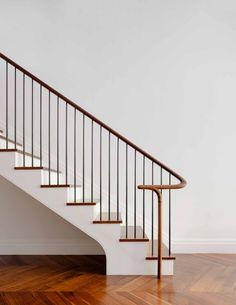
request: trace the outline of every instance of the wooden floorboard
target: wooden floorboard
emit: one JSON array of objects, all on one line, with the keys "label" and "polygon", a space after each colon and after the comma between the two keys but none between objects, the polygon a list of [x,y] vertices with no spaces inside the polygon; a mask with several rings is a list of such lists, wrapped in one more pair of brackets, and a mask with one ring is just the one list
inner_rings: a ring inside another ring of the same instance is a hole
[{"label": "wooden floorboard", "polygon": [[197,254],[193,255],[177,255],[175,270],[175,276],[167,276],[158,282],[154,276],[105,276],[105,256],[77,256],[73,255],[61,256],[0,256],[0,305],[90,305],[215,305],[236,305],[236,255]]}]

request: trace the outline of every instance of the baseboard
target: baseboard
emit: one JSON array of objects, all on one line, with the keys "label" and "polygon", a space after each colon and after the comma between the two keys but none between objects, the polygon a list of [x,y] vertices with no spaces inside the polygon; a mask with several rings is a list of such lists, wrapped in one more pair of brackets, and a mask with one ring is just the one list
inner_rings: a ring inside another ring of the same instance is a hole
[{"label": "baseboard", "polygon": [[216,253],[235,254],[236,252],[236,239],[184,239],[182,240],[173,240],[172,243],[172,252],[175,253]]},{"label": "baseboard", "polygon": [[0,255],[14,255],[18,254],[19,255],[99,255],[104,254],[103,249],[99,245],[95,243],[81,242],[78,240],[49,240],[45,241],[25,240],[0,240]]}]

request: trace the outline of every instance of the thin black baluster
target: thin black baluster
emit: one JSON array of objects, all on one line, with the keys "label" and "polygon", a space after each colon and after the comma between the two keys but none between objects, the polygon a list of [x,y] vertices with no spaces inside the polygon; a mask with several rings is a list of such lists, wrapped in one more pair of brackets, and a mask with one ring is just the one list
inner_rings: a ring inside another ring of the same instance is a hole
[{"label": "thin black baluster", "polygon": [[102,220],[102,126],[100,126],[100,220]]},{"label": "thin black baluster", "polygon": [[23,167],[25,167],[25,74],[23,74]]},{"label": "thin black baluster", "polygon": [[40,85],[40,136],[39,134],[40,138],[40,167],[42,167],[42,85]]},{"label": "thin black baluster", "polygon": [[31,165],[33,168],[34,164],[34,156],[33,158],[34,150],[34,131],[33,133],[34,129],[34,96],[33,92],[34,88],[33,84],[33,80],[32,78],[31,87],[31,152],[32,156],[31,161]]},{"label": "thin black baluster", "polygon": [[91,202],[93,202],[93,120],[91,120]]},{"label": "thin black baluster", "polygon": [[66,102],[66,110],[65,127],[65,182],[67,186],[68,183],[68,105]]},{"label": "thin black baluster", "polygon": [[57,97],[57,184],[59,184],[59,97]]},{"label": "thin black baluster", "polygon": [[[145,190],[143,190],[143,238],[145,238]],[[145,156],[143,156],[143,185],[145,185]]]},{"label": "thin black baluster", "polygon": [[8,149],[8,62],[6,62],[6,149]]},{"label": "thin black baluster", "polygon": [[111,209],[110,205],[111,201],[110,203],[111,197],[110,199],[111,195],[111,180],[110,165],[111,165],[110,162],[111,160],[110,156],[111,152],[110,147],[110,133],[109,131],[108,146],[108,219],[110,220]]},{"label": "thin black baluster", "polygon": [[82,176],[83,174],[82,179],[83,187],[82,185],[83,191],[83,202],[85,202],[85,116],[83,113],[83,128],[82,132],[83,132],[82,138],[83,144],[82,144],[83,146],[82,155],[83,169]]},{"label": "thin black baluster", "polygon": [[[171,232],[172,234],[171,229],[171,215],[172,217],[171,212],[171,189],[169,189],[169,257],[171,254]],[[171,175],[169,172],[169,185],[171,185]]]},{"label": "thin black baluster", "polygon": [[76,202],[76,108],[74,108],[74,202]]},{"label": "thin black baluster", "polygon": [[[152,225],[151,230],[151,245],[152,249],[151,251],[151,255],[154,256],[154,192],[152,190],[152,214],[151,218],[152,216],[151,225]],[[152,161],[152,185],[154,185],[154,164]]]},{"label": "thin black baluster", "polygon": [[119,220],[119,138],[117,138],[117,220]]},{"label": "thin black baluster", "polygon": [[16,107],[17,107],[16,104],[17,100],[16,99],[16,89],[17,91],[16,82],[16,67],[14,70],[14,134],[15,150],[16,148],[17,144],[16,146],[17,137],[16,133],[17,127],[17,117],[16,112],[17,114]]},{"label": "thin black baluster", "polygon": [[126,143],[126,238],[128,238],[128,146]]},{"label": "thin black baluster", "polygon": [[134,238],[136,238],[136,225],[137,217],[136,213],[137,213],[136,209],[137,201],[137,189],[136,184],[137,186],[137,180],[136,175],[137,177],[136,168],[136,155],[137,153],[135,149],[134,154]]},{"label": "thin black baluster", "polygon": [[51,94],[49,90],[48,110],[48,156],[49,154],[48,158],[48,162],[49,172],[48,170],[49,176],[49,186],[51,183],[51,127],[50,116],[51,108],[51,104],[50,99],[51,101]]}]

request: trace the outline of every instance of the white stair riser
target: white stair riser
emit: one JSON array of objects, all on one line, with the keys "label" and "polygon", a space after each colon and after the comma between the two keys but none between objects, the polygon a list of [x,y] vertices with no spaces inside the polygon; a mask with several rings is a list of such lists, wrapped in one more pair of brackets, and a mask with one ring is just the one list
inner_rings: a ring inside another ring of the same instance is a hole
[{"label": "white stair riser", "polygon": [[[15,144],[8,141],[8,148],[7,148],[7,144],[5,139],[1,139],[0,137],[0,149],[14,149],[15,147]],[[18,149],[22,149],[22,147],[18,145],[16,147]]]},{"label": "white stair riser", "polygon": [[78,187],[70,187],[68,190],[68,202],[74,202],[74,201],[78,202],[82,202],[83,196],[82,187],[80,186],[76,186]]},{"label": "white stair riser", "polygon": [[39,166],[40,166],[40,160],[37,158],[33,158],[33,161],[31,156],[25,154],[24,156],[23,153],[17,153],[17,161],[16,166],[23,167],[21,166],[31,167],[32,165],[36,167]]},{"label": "white stair riser", "polygon": [[56,172],[52,171],[50,173],[50,178],[49,175],[49,170],[42,170],[42,173],[41,178],[42,184],[48,185],[49,184],[64,184],[65,182],[64,175],[63,175],[60,173],[57,174]]}]

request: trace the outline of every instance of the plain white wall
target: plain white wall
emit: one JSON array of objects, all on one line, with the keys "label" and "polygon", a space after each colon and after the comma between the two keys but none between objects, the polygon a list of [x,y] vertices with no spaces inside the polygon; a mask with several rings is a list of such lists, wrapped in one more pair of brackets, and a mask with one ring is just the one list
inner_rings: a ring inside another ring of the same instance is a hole
[{"label": "plain white wall", "polygon": [[235,124],[236,37],[236,2],[231,0],[206,0],[202,1],[180,0],[127,0],[45,1],[0,1],[0,31],[1,51],[69,97],[181,174],[187,179],[188,185],[185,190],[177,191],[175,196],[173,218],[173,236],[177,250],[189,251],[188,245],[200,247],[205,251],[212,250],[212,244],[215,251],[236,250],[236,201],[235,174],[236,163]]}]

